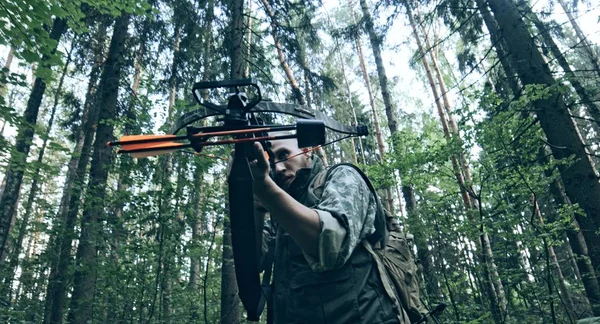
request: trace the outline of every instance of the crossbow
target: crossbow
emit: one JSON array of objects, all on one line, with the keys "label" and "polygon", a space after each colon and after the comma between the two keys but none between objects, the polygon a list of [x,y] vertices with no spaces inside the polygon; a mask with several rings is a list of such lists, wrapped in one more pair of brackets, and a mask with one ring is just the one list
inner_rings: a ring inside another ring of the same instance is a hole
[{"label": "crossbow", "polygon": [[[258,321],[265,304],[265,295],[260,282],[258,258],[261,244],[257,239],[254,218],[247,213],[254,208],[252,185],[253,179],[249,163],[256,158],[252,147],[254,142],[260,142],[268,156],[272,171],[276,162],[269,146],[269,141],[297,138],[299,148],[324,146],[333,142],[326,142],[326,129],[344,134],[344,138],[368,135],[367,127],[362,125],[351,126],[342,124],[321,112],[313,111],[302,105],[269,102],[262,99],[260,88],[252,78],[238,80],[197,82],[192,88],[194,97],[201,108],[184,114],[175,122],[167,135],[130,135],[122,137],[119,141],[109,142],[108,146],[122,146],[116,153],[128,153],[137,158],[170,153],[182,149],[192,149],[199,154],[205,146],[235,144],[234,156],[228,179],[228,193],[230,202],[229,206],[233,252],[239,296],[246,311],[248,321]],[[292,125],[282,125],[266,124],[258,113],[279,113],[297,117],[296,123]],[[229,90],[225,105],[209,101],[209,90]],[[210,116],[217,116],[222,125],[197,127],[191,125]],[[185,127],[185,134],[177,135]]]}]

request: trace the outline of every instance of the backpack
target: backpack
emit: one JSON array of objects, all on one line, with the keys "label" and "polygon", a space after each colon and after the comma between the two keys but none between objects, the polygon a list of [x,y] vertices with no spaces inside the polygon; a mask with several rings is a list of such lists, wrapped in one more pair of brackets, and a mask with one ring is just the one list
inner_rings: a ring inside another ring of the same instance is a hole
[{"label": "backpack", "polygon": [[359,173],[375,197],[377,212],[375,222],[375,233],[361,243],[373,255],[385,290],[394,303],[397,313],[402,307],[413,323],[421,321],[428,312],[420,300],[420,291],[418,279],[418,268],[414,260],[408,241],[413,236],[402,232],[399,225],[393,216],[383,206],[371,182],[361,169],[351,164],[341,163],[333,166],[317,174],[309,187],[320,201],[325,184],[332,170],[339,166],[349,166]]}]

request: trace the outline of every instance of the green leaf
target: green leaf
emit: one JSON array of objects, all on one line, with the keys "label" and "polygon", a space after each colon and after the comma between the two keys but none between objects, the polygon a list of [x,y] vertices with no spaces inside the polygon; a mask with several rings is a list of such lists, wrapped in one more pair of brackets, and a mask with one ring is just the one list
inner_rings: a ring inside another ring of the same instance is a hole
[{"label": "green leaf", "polygon": [[32,52],[28,50],[24,50],[26,51],[21,52],[20,55],[23,59],[29,63],[37,62],[41,60],[41,57],[36,53]]},{"label": "green leaf", "polygon": [[67,12],[59,6],[57,5],[53,5],[50,10],[50,12],[51,14],[57,16],[55,17],[60,17],[62,18],[67,16]]}]

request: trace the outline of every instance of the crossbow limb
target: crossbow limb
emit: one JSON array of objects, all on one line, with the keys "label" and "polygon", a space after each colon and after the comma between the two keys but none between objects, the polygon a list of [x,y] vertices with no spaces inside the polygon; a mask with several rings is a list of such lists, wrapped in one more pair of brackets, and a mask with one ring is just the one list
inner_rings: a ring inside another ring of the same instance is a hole
[{"label": "crossbow limb", "polygon": [[[272,171],[275,161],[272,153],[269,148],[268,141],[296,138],[300,148],[327,144],[325,138],[325,129],[345,134],[347,137],[368,135],[367,127],[361,125],[353,126],[345,125],[318,111],[312,111],[305,106],[262,101],[259,85],[252,79],[203,82],[196,83],[193,87],[193,93],[201,108],[184,114],[173,125],[168,135],[142,135],[124,136],[117,142],[109,142],[109,146],[122,146],[118,153],[129,153],[136,157],[143,157],[173,152],[180,149],[191,148],[200,153],[203,147],[211,145],[235,144],[235,154],[228,179],[230,223],[235,267],[240,299],[246,310],[248,321],[258,321],[265,304],[265,294],[261,287],[258,262],[262,243],[257,240],[254,218],[247,213],[254,210],[252,185],[253,179],[249,164],[254,158],[253,142],[260,142],[269,156]],[[259,113],[280,113],[294,116],[298,118],[295,125],[268,125],[255,115]],[[207,100],[209,90],[221,88],[230,89],[227,105],[219,105]],[[221,116],[222,126],[195,127],[190,125],[211,116]],[[277,135],[272,132],[294,130],[296,134]],[[254,98],[248,98],[248,93],[239,89],[245,88],[255,93]],[[187,131],[187,135],[177,135],[184,127]],[[224,136],[229,139],[215,139]]]}]

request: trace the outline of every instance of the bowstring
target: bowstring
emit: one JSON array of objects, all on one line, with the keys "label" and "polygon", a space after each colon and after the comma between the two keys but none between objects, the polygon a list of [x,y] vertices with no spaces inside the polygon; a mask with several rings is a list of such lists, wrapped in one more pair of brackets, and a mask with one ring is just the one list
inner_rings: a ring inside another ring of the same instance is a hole
[{"label": "bowstring", "polygon": [[338,139],[328,142],[324,144],[308,148],[304,148],[301,150],[303,151],[285,158],[274,162],[274,164],[280,163],[291,159],[306,153],[314,151],[318,149],[329,145],[345,139],[352,137],[356,135],[348,135]]}]

